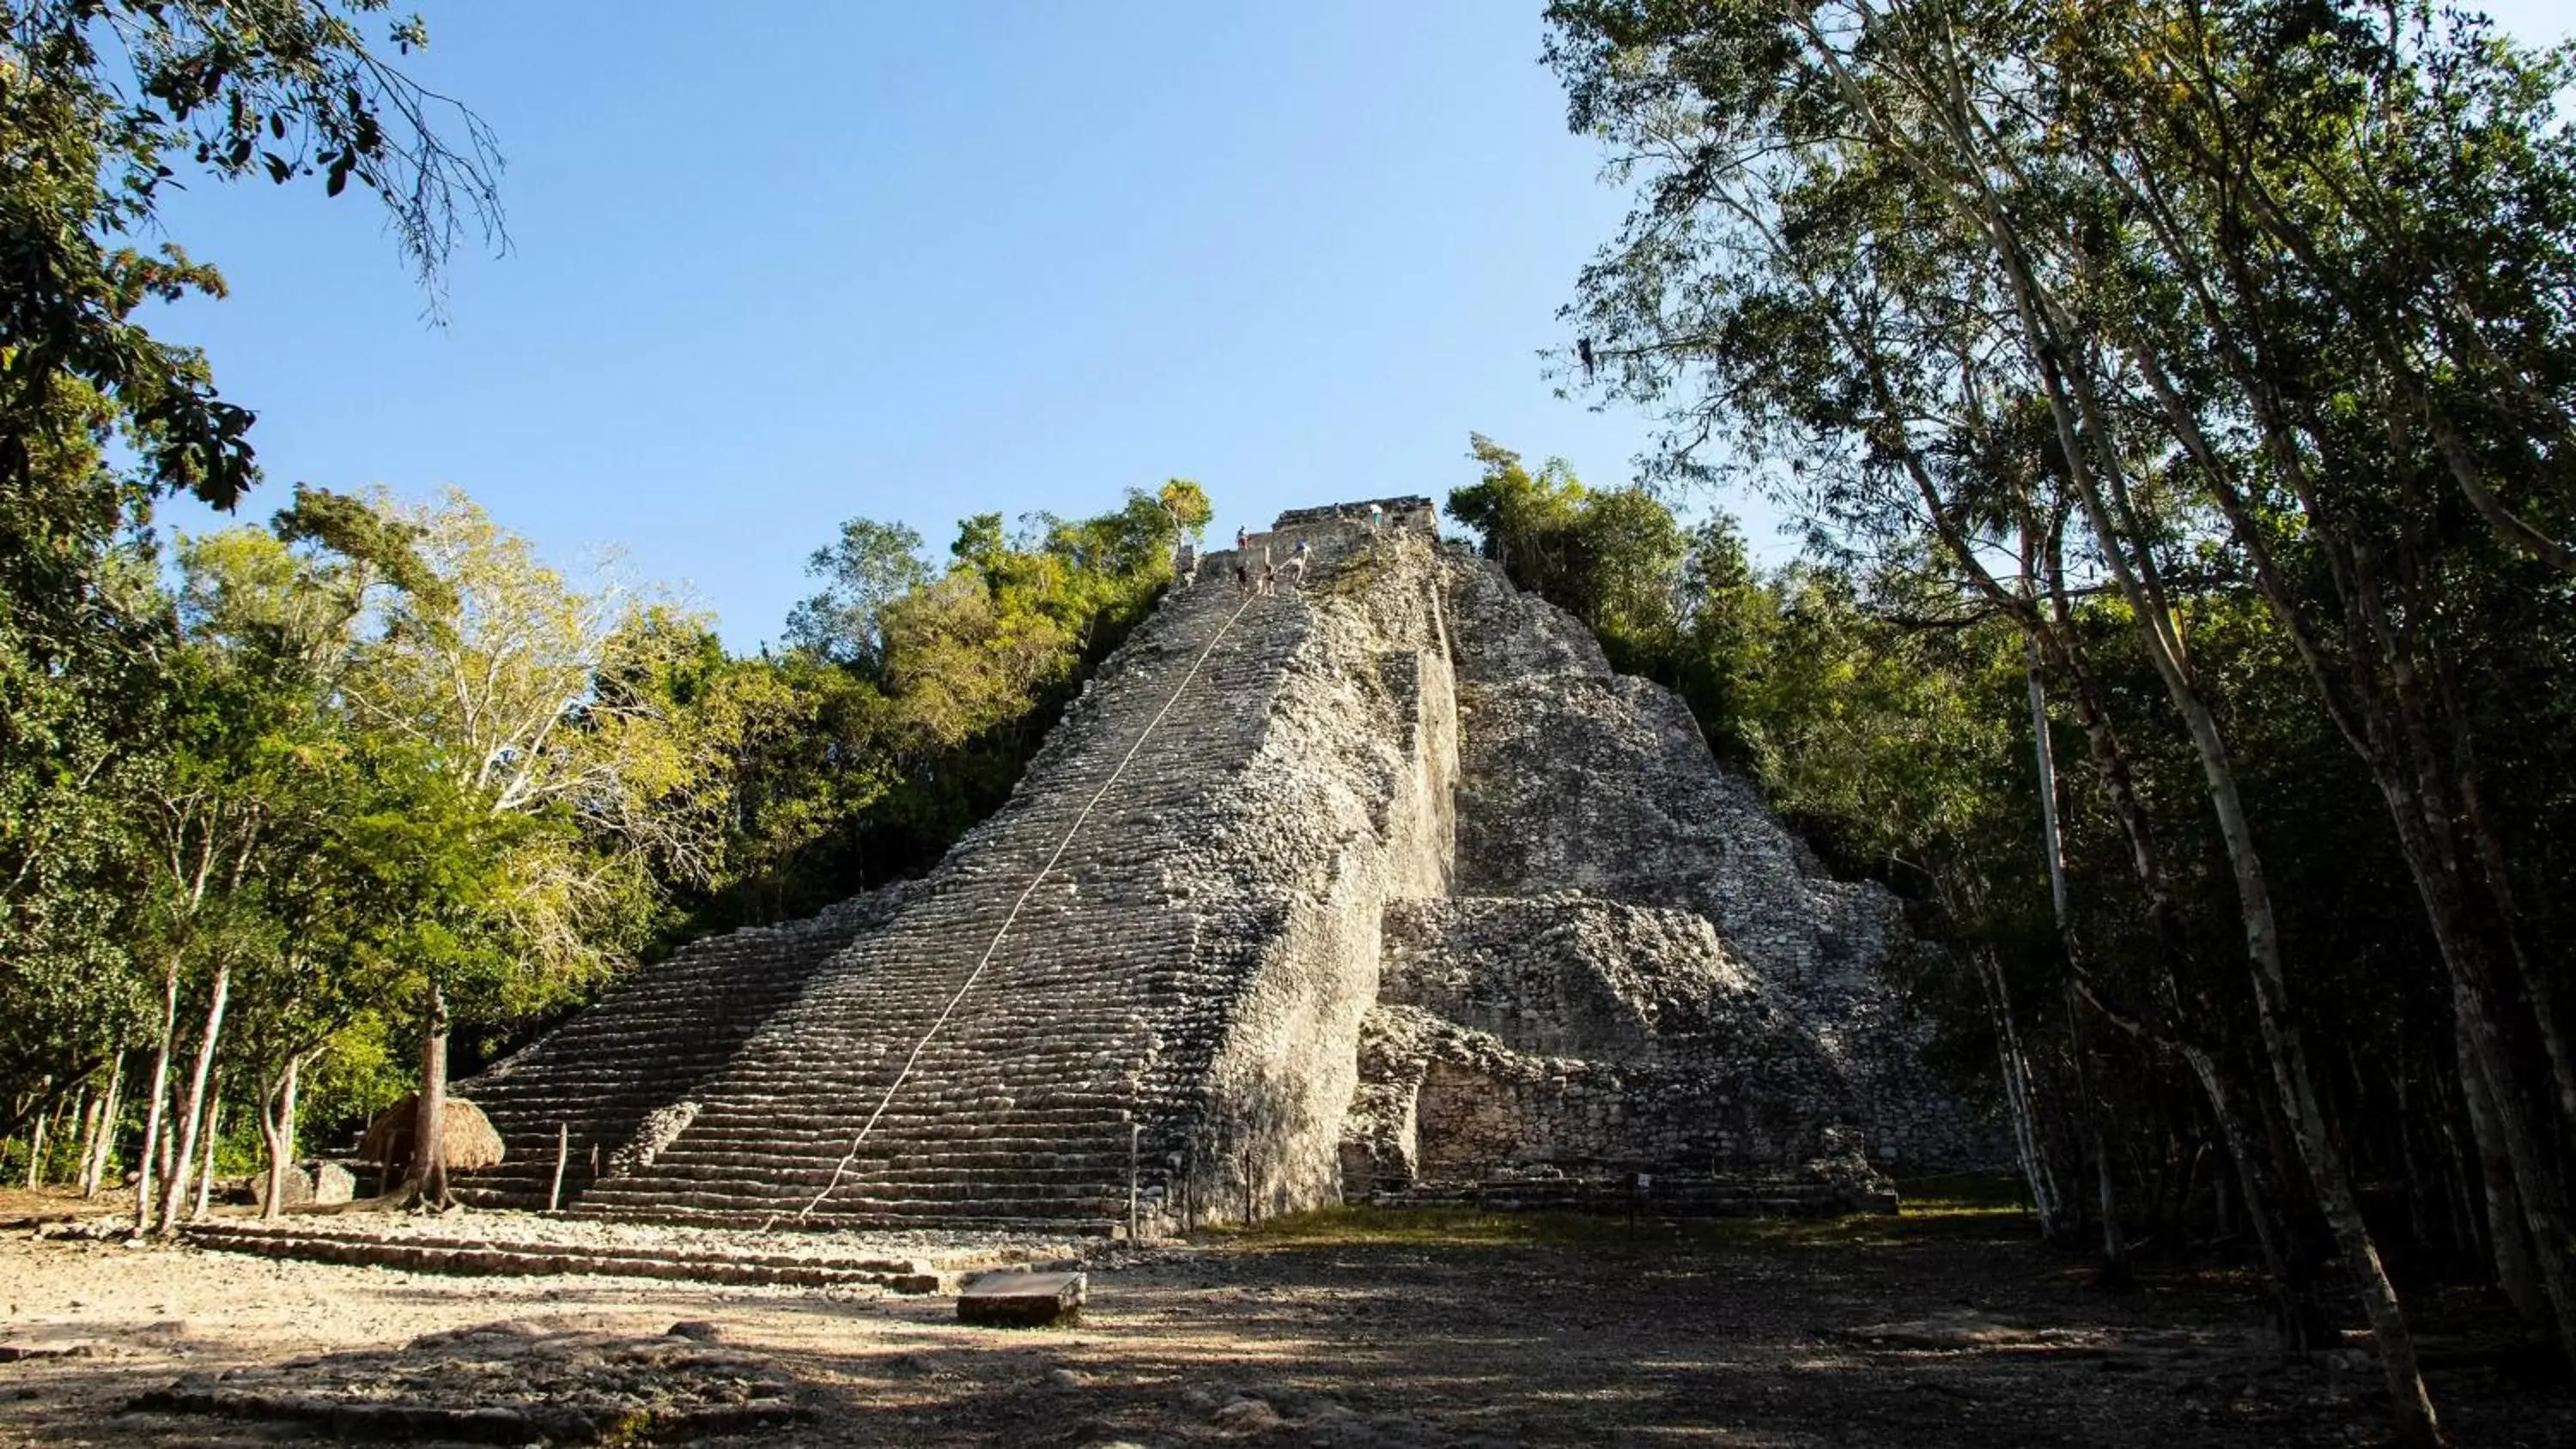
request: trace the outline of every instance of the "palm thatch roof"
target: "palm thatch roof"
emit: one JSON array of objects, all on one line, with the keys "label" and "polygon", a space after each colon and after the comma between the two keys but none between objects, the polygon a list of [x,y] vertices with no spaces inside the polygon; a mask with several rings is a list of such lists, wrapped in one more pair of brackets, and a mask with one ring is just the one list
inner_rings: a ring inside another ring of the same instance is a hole
[{"label": "palm thatch roof", "polygon": [[[502,1139],[482,1111],[465,1099],[451,1095],[445,1098],[441,1115],[442,1158],[448,1171],[466,1171],[498,1165],[505,1155]],[[408,1094],[371,1122],[359,1147],[362,1159],[383,1162],[389,1153],[396,1162],[409,1162],[414,1156],[413,1146],[418,1094]]]}]

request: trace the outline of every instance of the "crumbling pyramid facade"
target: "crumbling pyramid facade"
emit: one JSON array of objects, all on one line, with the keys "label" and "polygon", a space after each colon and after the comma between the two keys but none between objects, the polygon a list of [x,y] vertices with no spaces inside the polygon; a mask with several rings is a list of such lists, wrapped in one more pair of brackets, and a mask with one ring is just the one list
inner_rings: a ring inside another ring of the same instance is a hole
[{"label": "crumbling pyramid facade", "polygon": [[1943,1166],[1988,1157],[1984,1135],[1920,1065],[1921,1036],[1878,968],[1910,944],[1883,890],[1831,880],[1717,760],[1677,698],[1610,670],[1588,630],[1438,538],[1427,499],[1386,499],[1383,533],[1354,505],[1289,513],[1253,546],[1283,560],[1303,541],[1316,559],[1304,586],[1246,600],[1232,586],[1234,555],[1209,555],[1195,584],[1174,588],[1067,712],[1009,801],[928,875],[797,924],[712,938],[638,973],[569,1024],[458,1089],[491,1117],[510,1156],[465,1186],[487,1203],[656,1220],[778,1226],[1108,1229],[1271,1215],[1355,1196],[1554,1200],[1613,1180],[1678,1201],[1851,1204],[1884,1188],[1861,1160]]}]

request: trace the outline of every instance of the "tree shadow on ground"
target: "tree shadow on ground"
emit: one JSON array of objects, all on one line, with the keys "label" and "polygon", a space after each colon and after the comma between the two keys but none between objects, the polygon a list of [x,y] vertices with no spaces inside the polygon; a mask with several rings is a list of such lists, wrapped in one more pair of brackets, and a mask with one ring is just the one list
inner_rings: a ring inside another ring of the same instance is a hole
[{"label": "tree shadow on ground", "polygon": [[[2328,1363],[2284,1364],[2270,1348],[2240,1268],[2151,1263],[2136,1294],[2093,1292],[2086,1263],[2038,1250],[2009,1214],[1960,1212],[1906,1220],[1690,1225],[1343,1212],[1286,1220],[1181,1246],[1108,1249],[1094,1266],[1087,1319],[1077,1327],[1023,1332],[957,1324],[953,1299],[725,1288],[609,1278],[477,1280],[315,1267],[315,1281],[386,1321],[516,1322],[541,1335],[656,1334],[679,1320],[711,1320],[717,1342],[790,1374],[813,1417],[791,1430],[693,1439],[712,1445],[1313,1445],[1396,1446],[1637,1444],[2006,1446],[2343,1445],[2376,1441],[2385,1422],[2378,1375],[2358,1346]],[[262,1360],[259,1326],[209,1322],[156,1346],[140,1321],[84,1325],[142,1356],[0,1367],[0,1436],[68,1443],[260,1443],[306,1431],[115,1411],[184,1372]],[[2465,1445],[2576,1443],[2576,1402],[2466,1355],[2436,1370],[2434,1388]],[[158,1273],[220,1277],[214,1255],[174,1254]]]},{"label": "tree shadow on ground", "polygon": [[[2008,1219],[1745,1225],[1538,1221],[1475,1223],[1347,1213],[1287,1222],[1094,1278],[1091,1319],[1081,1330],[1002,1335],[943,1326],[924,1308],[897,1309],[917,1326],[901,1350],[812,1354],[808,1369],[836,1403],[833,1420],[872,1425],[884,1442],[1005,1443],[1557,1444],[1634,1443],[2012,1445],[2343,1445],[2376,1438],[2383,1416],[2375,1368],[2283,1364],[2229,1275],[2153,1274],[2143,1293],[2113,1297],[2088,1290],[2084,1265],[2035,1251]],[[2445,1387],[2465,1441],[2539,1444],[2576,1421],[2564,1393],[2536,1399],[2457,1375]]]}]

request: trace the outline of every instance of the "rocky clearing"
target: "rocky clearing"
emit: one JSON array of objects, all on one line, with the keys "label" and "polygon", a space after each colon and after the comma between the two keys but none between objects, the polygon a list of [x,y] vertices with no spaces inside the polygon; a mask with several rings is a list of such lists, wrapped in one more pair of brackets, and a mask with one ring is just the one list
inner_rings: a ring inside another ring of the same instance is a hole
[{"label": "rocky clearing", "polygon": [[[2379,1437],[2380,1379],[2358,1352],[2289,1368],[2268,1352],[2242,1285],[2220,1271],[2161,1271],[2130,1295],[2094,1291],[2081,1267],[2028,1246],[2011,1216],[1973,1213],[1826,1224],[1645,1224],[1355,1211],[1192,1245],[1095,1253],[1086,1321],[1076,1329],[1013,1331],[959,1326],[952,1298],[845,1288],[725,1287],[597,1276],[471,1278],[6,1233],[0,1240],[0,1342],[36,1353],[0,1364],[0,1442],[76,1445],[244,1445],[331,1441],[334,1404],[348,1434],[490,1433],[509,1419],[457,1420],[463,1409],[550,1408],[557,1441],[742,1445],[1732,1445],[2345,1445]],[[2464,1444],[2535,1446],[2576,1442],[2576,1398],[2523,1377],[2435,1323],[2436,1394]],[[305,1419],[235,1418],[206,1411],[249,1400],[303,1405]],[[446,1406],[447,1419],[402,1418],[422,1406]]]}]

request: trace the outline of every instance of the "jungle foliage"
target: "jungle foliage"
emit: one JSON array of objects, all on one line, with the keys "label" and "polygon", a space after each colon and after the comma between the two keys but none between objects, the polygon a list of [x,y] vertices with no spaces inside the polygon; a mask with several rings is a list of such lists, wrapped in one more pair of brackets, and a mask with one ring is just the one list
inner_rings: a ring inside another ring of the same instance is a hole
[{"label": "jungle foliage", "polygon": [[1637,202],[1567,308],[1591,389],[1667,420],[1652,481],[1755,487],[1808,524],[1813,562],[1763,586],[1808,653],[1767,655],[1762,670],[1849,670],[1808,701],[1755,684],[1707,713],[1781,799],[1936,905],[1961,941],[1964,1026],[1982,1012],[2041,1215],[2062,1235],[2089,1223],[2116,1274],[2127,1217],[2243,1232],[2258,1246],[2293,1342],[2314,1342],[2326,1298],[2352,1293],[2371,1323],[2402,1437],[2437,1438],[2401,1291],[2448,1273],[2495,1281],[2532,1331],[2576,1359],[2568,1193],[2576,1088],[2562,1015],[2576,515],[2576,141],[2564,114],[2576,52],[2522,49],[2473,16],[2428,5],[2135,0],[2073,7],[1943,0],[1760,6],[1725,0],[1557,0],[1548,48],[1577,130],[1598,136]]},{"label": "jungle foliage", "polygon": [[610,569],[573,577],[457,492],[426,501],[298,487],[268,525],[165,540],[152,526],[154,503],[182,492],[228,509],[259,481],[248,411],[219,394],[208,358],[154,338],[137,318],[147,299],[221,290],[220,275],[153,236],[157,197],[184,172],[371,193],[434,298],[441,264],[468,233],[499,240],[496,144],[473,114],[416,87],[388,58],[427,43],[419,20],[383,17],[384,0],[38,0],[0,7],[0,550],[0,1059],[0,1133],[13,1175],[130,1187],[139,1227],[167,1230],[201,1200],[206,1164],[242,1165],[256,1138],[275,1171],[297,1155],[300,1131],[347,1132],[416,1081],[434,1121],[455,1033],[470,1066],[593,992],[616,971],[699,933],[782,919],[921,869],[1004,798],[1057,711],[1169,580],[1174,544],[1210,517],[1199,486],[1177,479],[1093,519],[971,517],[940,563],[903,527],[854,519],[812,558],[820,589],[787,619],[781,653],[731,657],[702,612]]}]

